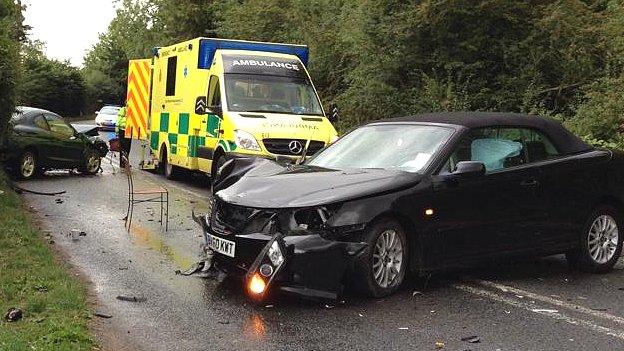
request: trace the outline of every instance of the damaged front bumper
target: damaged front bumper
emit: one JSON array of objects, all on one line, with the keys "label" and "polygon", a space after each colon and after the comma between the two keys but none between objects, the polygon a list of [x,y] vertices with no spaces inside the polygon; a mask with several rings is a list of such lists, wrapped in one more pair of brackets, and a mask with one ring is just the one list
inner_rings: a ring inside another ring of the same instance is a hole
[{"label": "damaged front bumper", "polygon": [[366,243],[335,240],[330,239],[332,233],[316,230],[298,229],[295,233],[277,229],[275,217],[269,218],[261,230],[244,233],[228,232],[210,216],[205,216],[202,225],[206,242],[203,248],[211,259],[210,264],[219,271],[242,278],[246,292],[253,299],[260,302],[273,292],[280,291],[309,297],[327,299],[337,299],[343,288],[344,278],[352,263],[364,250]]}]

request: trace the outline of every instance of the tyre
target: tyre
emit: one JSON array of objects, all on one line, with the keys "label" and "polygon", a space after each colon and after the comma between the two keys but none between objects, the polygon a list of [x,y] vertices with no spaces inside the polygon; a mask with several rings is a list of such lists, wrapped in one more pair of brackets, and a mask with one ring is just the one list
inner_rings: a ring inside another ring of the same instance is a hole
[{"label": "tyre", "polygon": [[177,167],[173,165],[168,161],[168,156],[166,147],[165,149],[164,147],[161,153],[161,160],[162,170],[165,177],[165,178],[170,180],[175,178],[177,175]]},{"label": "tyre", "polygon": [[225,156],[222,154],[217,154],[217,156],[215,160],[213,160],[213,163],[211,171],[211,178],[213,181],[216,177],[218,173],[218,171],[225,163],[227,161]]},{"label": "tyre", "polygon": [[96,153],[92,151],[93,152],[89,152],[84,164],[81,168],[81,172],[89,175],[93,175],[97,173],[100,168],[101,163],[101,159]]},{"label": "tyre", "polygon": [[30,179],[34,177],[37,173],[38,169],[37,158],[33,151],[28,150],[23,152],[18,161],[17,168],[17,172],[20,178],[25,179]]},{"label": "tyre", "polygon": [[605,273],[611,271],[619,258],[622,250],[623,234],[619,232],[619,228],[623,228],[622,216],[618,210],[611,206],[599,206],[591,212],[582,229],[578,236],[578,248],[565,254],[571,266],[583,271],[594,273]]},{"label": "tyre", "polygon": [[363,238],[369,245],[355,262],[352,283],[354,289],[366,295],[374,297],[381,297],[389,295],[397,291],[405,279],[409,254],[408,244],[404,230],[399,223],[393,220],[387,219],[378,222],[368,228],[365,233]]}]

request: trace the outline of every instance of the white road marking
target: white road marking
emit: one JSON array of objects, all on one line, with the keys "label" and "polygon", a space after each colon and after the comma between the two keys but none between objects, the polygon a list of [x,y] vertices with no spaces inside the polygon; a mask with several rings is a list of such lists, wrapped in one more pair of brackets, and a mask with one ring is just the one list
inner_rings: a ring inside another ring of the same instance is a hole
[{"label": "white road marking", "polygon": [[477,282],[482,285],[500,290],[504,292],[508,292],[524,296],[530,299],[541,301],[546,303],[578,312],[598,318],[604,319],[619,324],[624,325],[624,318],[601,311],[594,310],[583,306],[559,300],[549,297],[541,295],[524,290],[501,284],[489,281],[479,280]]},{"label": "white road marking", "polygon": [[563,321],[569,324],[583,327],[594,332],[600,333],[624,340],[624,331],[606,327],[596,324],[590,321],[569,316],[560,312],[552,312],[555,310],[536,309],[534,304],[520,301],[486,290],[462,284],[454,284],[453,287],[460,290],[479,296],[503,303],[554,319]]}]

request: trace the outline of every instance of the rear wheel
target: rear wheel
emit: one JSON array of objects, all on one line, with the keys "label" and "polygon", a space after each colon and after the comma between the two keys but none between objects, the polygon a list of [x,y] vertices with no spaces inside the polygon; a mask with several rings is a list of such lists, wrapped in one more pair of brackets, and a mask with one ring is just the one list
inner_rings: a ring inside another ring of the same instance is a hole
[{"label": "rear wheel", "polygon": [[405,279],[407,267],[408,253],[408,245],[404,230],[399,223],[393,220],[387,219],[378,222],[367,229],[364,238],[369,245],[359,257],[355,263],[354,272],[353,287],[357,290],[367,295],[375,297],[381,297],[389,295],[395,292],[401,285]]},{"label": "rear wheel", "polygon": [[18,164],[18,175],[23,179],[30,179],[34,177],[37,173],[38,166],[37,164],[37,160],[36,156],[34,152],[28,150],[28,151],[23,152],[19,159]]},{"label": "rear wheel", "polygon": [[622,216],[618,210],[610,206],[601,206],[592,211],[579,235],[579,247],[575,250],[569,252],[565,255],[572,266],[586,272],[597,273],[604,273],[610,271],[618,260],[622,250],[623,237],[619,230],[623,226]]},{"label": "rear wheel", "polygon": [[166,147],[163,147],[161,154],[161,165],[163,172],[164,176],[168,179],[174,179],[177,175],[178,171],[176,166],[172,165],[168,160],[168,156]]}]

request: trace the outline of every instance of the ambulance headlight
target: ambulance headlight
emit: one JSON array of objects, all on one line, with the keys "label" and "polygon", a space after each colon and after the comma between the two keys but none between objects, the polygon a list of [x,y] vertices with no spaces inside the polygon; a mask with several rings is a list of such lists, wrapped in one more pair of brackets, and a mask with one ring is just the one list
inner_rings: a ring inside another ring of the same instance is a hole
[{"label": "ambulance headlight", "polygon": [[260,147],[257,141],[253,135],[249,133],[242,130],[235,130],[235,142],[237,146],[243,149],[247,150],[260,151]]}]

